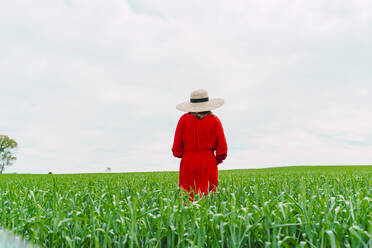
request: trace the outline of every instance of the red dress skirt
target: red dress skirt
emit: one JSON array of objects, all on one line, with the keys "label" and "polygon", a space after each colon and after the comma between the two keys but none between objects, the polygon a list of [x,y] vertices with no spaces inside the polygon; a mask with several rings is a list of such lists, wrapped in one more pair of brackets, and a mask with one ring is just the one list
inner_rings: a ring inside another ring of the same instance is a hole
[{"label": "red dress skirt", "polygon": [[185,113],[180,119],[177,125],[172,150],[174,157],[182,158],[180,163],[179,186],[180,187],[190,192],[193,198],[193,193],[205,194],[211,191],[216,191],[218,184],[218,170],[217,165],[223,161],[227,155],[227,145],[222,125],[217,116],[208,114],[200,120],[190,113]]}]

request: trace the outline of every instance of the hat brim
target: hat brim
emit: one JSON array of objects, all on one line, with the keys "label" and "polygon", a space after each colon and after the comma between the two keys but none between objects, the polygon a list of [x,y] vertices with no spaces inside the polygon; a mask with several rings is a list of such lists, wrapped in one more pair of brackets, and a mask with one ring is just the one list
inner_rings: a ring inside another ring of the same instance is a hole
[{"label": "hat brim", "polygon": [[177,110],[185,112],[201,112],[213,110],[217,108],[222,106],[224,103],[224,99],[220,98],[213,98],[206,102],[194,103],[188,102],[184,102],[177,105],[176,108]]}]

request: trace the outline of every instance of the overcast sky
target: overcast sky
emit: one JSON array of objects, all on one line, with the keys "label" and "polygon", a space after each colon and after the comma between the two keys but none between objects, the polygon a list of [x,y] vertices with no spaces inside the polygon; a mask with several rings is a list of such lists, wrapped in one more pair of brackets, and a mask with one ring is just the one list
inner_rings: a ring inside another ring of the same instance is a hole
[{"label": "overcast sky", "polygon": [[372,164],[372,2],[368,0],[338,1],[313,0],[309,1],[264,0],[234,1],[116,0],[97,1],[5,0],[0,2],[0,134],[8,135],[19,143],[18,160],[14,166],[7,168],[6,172],[56,173],[103,172],[109,166],[113,172],[179,170],[179,160],[172,157],[171,148],[176,124],[182,113],[176,110],[175,105],[189,99],[190,91],[201,88],[208,90],[210,97],[223,97],[226,104],[213,112],[222,120],[229,148],[228,157],[219,169],[246,168],[293,165],[356,164]]}]

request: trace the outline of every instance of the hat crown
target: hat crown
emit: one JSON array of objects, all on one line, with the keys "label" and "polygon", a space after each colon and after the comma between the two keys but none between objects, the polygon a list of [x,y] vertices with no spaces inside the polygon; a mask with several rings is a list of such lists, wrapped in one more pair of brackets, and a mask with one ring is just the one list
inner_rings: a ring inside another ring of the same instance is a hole
[{"label": "hat crown", "polygon": [[208,98],[208,92],[206,90],[202,89],[197,89],[199,90],[192,91],[190,95],[190,98],[193,99],[197,99]]}]

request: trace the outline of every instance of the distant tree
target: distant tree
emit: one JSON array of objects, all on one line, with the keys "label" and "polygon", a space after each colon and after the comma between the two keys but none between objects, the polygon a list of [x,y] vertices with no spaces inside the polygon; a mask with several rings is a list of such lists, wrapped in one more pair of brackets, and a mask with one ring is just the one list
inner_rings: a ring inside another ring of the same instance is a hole
[{"label": "distant tree", "polygon": [[48,174],[52,174],[52,172],[48,172]]},{"label": "distant tree", "polygon": [[17,142],[14,140],[5,135],[0,135],[0,174],[2,174],[5,168],[5,166],[9,166],[13,164],[16,159],[15,153],[16,149],[18,146]]},{"label": "distant tree", "polygon": [[106,170],[106,172],[111,172],[111,168],[109,167],[107,167]]}]

